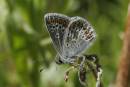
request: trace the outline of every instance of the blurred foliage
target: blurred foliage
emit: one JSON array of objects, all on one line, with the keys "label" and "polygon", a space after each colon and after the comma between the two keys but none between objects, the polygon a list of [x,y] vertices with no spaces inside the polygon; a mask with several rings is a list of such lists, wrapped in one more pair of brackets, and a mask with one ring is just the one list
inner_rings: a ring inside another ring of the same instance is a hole
[{"label": "blurred foliage", "polygon": [[[85,54],[94,54],[94,53],[98,55],[103,68],[103,79],[104,87],[108,87],[108,85],[114,84],[117,69],[117,65],[119,60],[122,43],[122,39],[127,13],[128,4],[128,0],[0,0],[0,87],[80,87],[80,85],[76,71],[72,71],[69,82],[65,83],[63,79],[64,72],[68,66],[57,66],[54,62],[54,60],[56,53],[48,33],[45,27],[43,17],[45,13],[56,12],[65,14],[69,16],[80,16],[85,18],[92,24],[96,31],[98,35],[96,42],[93,45]],[[95,81],[91,74],[88,74],[88,83],[90,87],[95,87]],[[43,67],[46,68],[40,74],[39,69]],[[56,66],[59,69],[56,70]]]}]

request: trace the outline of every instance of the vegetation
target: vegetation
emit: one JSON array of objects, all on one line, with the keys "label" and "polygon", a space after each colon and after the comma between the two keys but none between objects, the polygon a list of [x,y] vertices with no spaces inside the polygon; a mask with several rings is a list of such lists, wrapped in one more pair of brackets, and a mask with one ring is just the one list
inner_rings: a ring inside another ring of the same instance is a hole
[{"label": "vegetation", "polygon": [[[77,74],[75,70],[70,73],[70,77],[67,83],[63,80],[64,73],[68,66],[64,65],[59,66],[54,63],[54,59],[56,54],[56,52],[52,44],[52,42],[46,28],[45,29],[45,24],[43,18],[45,13],[55,12],[65,14],[69,16],[80,16],[85,18],[92,24],[98,35],[97,39],[90,49],[86,50],[85,54],[97,54],[99,58],[102,65],[103,71],[103,75],[102,80],[105,87],[107,87],[114,84],[115,82],[117,71],[117,66],[119,61],[122,45],[122,38],[125,26],[126,21],[128,4],[128,0],[0,0],[0,87],[80,87],[80,85]],[[87,81],[90,87],[95,87],[95,81],[90,72],[87,75]],[[45,68],[42,72],[38,72],[41,68]]]}]

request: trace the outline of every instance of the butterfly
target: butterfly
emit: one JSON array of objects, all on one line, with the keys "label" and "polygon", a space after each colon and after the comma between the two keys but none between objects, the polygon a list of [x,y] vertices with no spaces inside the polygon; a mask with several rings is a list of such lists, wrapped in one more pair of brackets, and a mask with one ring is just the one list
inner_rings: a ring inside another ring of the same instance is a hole
[{"label": "butterfly", "polygon": [[[102,75],[102,70],[99,63],[98,64],[98,60],[96,56],[97,55],[82,55],[86,49],[90,47],[93,42],[95,41],[96,37],[96,33],[95,31],[89,22],[83,18],[78,16],[72,17],[67,16],[63,14],[57,13],[46,13],[44,17],[45,24],[48,31],[52,40],[54,47],[55,48],[57,52],[56,59],[56,63],[59,64],[69,64],[73,66],[66,71],[65,78],[66,82],[68,79],[68,75],[70,70],[75,67],[78,68],[78,73],[80,82],[84,85],[85,84],[86,76],[86,70],[87,70],[85,66],[89,66],[89,68],[94,68],[96,74],[97,84],[95,85],[99,85],[100,81],[101,73]],[[90,62],[93,62],[96,66],[96,67],[91,64]]]}]

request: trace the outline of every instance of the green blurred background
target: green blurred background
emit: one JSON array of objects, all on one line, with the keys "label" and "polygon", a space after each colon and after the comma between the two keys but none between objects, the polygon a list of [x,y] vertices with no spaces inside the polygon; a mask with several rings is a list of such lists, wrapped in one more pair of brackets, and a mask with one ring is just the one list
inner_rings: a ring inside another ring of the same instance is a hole
[{"label": "green blurred background", "polygon": [[[98,36],[96,41],[89,50],[84,53],[89,54],[97,54],[100,59],[100,63],[102,64],[103,71],[103,75],[102,80],[105,87],[107,87],[114,84],[115,82],[117,72],[117,68],[120,56],[122,45],[122,38],[124,30],[126,24],[128,4],[128,0],[0,0],[0,87],[81,87],[78,79],[77,72],[75,70],[70,73],[70,79],[66,84],[63,78],[64,77],[64,73],[68,66],[64,65],[59,66],[55,64],[54,60],[56,53],[49,35],[46,28],[45,29],[45,24],[43,20],[44,14],[54,12],[65,14],[69,16],[80,16],[86,18],[93,26],[96,31]],[[87,81],[90,87],[95,87],[95,81],[90,72],[87,76]],[[46,68],[41,72],[38,71],[42,68]]]}]

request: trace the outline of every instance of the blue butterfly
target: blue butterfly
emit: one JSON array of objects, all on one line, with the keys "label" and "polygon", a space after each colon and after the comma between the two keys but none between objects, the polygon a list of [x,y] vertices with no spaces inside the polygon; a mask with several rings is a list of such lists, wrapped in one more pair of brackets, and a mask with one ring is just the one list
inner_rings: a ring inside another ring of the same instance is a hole
[{"label": "blue butterfly", "polygon": [[[79,79],[82,84],[85,85],[86,73],[86,69],[85,64],[87,63],[89,67],[94,68],[97,74],[96,78],[97,80],[97,87],[99,87],[98,86],[100,82],[100,78],[102,73],[102,70],[98,62],[96,55],[82,55],[82,54],[86,49],[90,47],[91,44],[95,41],[96,37],[96,33],[93,28],[88,21],[83,18],[78,16],[74,17],[69,17],[65,15],[57,13],[49,13],[45,14],[44,18],[46,26],[52,40],[54,46],[57,52],[56,61],[57,64],[70,64],[74,67],[78,68],[79,72]],[[72,68],[68,69],[65,76],[65,81],[66,79],[67,81],[69,72],[71,69]],[[96,68],[89,63],[89,61],[92,62],[94,62],[96,66]]]}]

